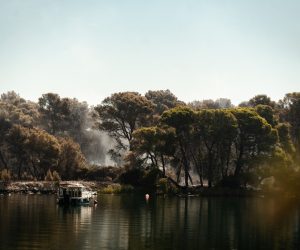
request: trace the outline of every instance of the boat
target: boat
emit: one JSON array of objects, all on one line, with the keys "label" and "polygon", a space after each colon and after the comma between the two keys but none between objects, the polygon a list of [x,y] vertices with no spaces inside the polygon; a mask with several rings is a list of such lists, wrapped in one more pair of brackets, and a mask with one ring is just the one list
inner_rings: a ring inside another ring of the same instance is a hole
[{"label": "boat", "polygon": [[93,205],[97,203],[97,192],[96,192],[89,190],[83,185],[79,183],[61,183],[59,186],[57,194],[57,203],[60,205]]}]

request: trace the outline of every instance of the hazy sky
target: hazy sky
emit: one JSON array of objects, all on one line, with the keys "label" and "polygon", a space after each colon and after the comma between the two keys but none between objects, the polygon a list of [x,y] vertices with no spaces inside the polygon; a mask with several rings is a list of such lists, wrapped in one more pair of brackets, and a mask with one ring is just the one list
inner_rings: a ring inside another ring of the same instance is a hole
[{"label": "hazy sky", "polygon": [[55,92],[62,96],[75,97],[93,104],[101,103],[102,99],[112,93],[126,90],[137,91],[143,94],[150,89],[169,89],[182,100],[187,101],[224,97],[230,98],[235,105],[258,94],[264,93],[276,100],[283,97],[285,93],[300,90],[300,0],[212,0],[149,0],[0,0],[0,94],[9,90],[15,90],[24,98],[36,101],[42,93]]}]

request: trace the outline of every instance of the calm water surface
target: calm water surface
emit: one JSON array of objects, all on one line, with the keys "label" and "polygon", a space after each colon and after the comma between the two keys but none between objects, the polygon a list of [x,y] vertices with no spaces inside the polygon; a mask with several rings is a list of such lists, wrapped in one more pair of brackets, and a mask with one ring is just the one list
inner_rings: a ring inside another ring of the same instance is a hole
[{"label": "calm water surface", "polygon": [[169,198],[158,197],[146,202],[142,195],[101,195],[97,207],[76,207],[68,208],[58,207],[55,202],[56,196],[36,195],[12,195],[10,196],[0,196],[0,249],[23,249],[153,249],[282,249],[300,249],[300,206],[272,199],[239,198],[201,198],[197,197],[181,198]]}]

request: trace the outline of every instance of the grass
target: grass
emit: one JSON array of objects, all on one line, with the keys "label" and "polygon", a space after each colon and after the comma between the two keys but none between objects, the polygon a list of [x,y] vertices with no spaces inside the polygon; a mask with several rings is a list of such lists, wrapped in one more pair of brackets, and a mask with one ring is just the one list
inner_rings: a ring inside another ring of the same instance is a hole
[{"label": "grass", "polygon": [[115,194],[128,193],[132,193],[134,190],[134,188],[130,185],[113,184],[111,184],[97,191],[100,193],[105,194]]}]

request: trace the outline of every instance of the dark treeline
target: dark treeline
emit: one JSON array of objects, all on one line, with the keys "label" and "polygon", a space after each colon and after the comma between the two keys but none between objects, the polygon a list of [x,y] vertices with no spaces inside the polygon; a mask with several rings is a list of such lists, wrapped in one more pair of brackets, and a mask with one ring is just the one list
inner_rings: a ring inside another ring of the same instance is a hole
[{"label": "dark treeline", "polygon": [[194,184],[213,186],[218,185],[241,186],[258,184],[263,178],[274,176],[278,185],[297,184],[300,179],[298,172],[300,149],[300,93],[290,93],[285,95],[282,100],[275,102],[265,95],[258,95],[236,107],[227,99],[195,101],[188,103],[182,102],[168,90],[158,91],[148,91],[144,96],[136,92],[123,92],[112,94],[95,107],[91,107],[86,103],[73,98],[61,98],[58,94],[50,93],[42,95],[37,103],[25,100],[13,91],[1,95],[0,104],[0,166],[2,179],[9,174],[11,178],[20,179],[31,178],[41,180],[54,173],[64,179],[87,178],[92,170],[97,175],[97,167],[91,163],[99,162],[108,155],[115,164],[130,172],[138,170],[159,171],[162,176],[168,176],[173,182],[187,186]]}]

